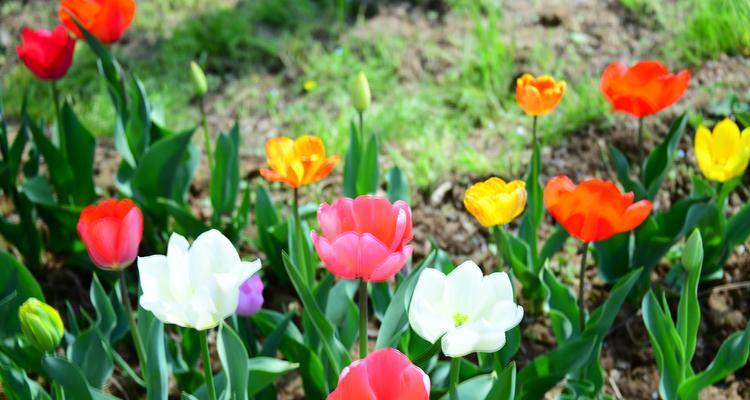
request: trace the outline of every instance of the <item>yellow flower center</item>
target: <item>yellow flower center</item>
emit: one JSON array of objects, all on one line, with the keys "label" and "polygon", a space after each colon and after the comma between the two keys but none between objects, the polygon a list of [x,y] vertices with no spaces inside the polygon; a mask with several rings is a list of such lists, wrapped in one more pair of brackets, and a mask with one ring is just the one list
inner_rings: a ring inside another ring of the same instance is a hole
[{"label": "yellow flower center", "polygon": [[466,323],[469,319],[468,315],[458,312],[456,312],[453,316],[453,321],[455,326],[458,327]]}]

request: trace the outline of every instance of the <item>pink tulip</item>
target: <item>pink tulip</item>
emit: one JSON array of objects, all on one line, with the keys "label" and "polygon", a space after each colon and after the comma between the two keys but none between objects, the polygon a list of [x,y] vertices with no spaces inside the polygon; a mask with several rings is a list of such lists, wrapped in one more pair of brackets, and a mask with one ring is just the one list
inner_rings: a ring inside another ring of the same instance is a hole
[{"label": "pink tulip", "polygon": [[360,278],[370,282],[380,282],[392,278],[404,265],[412,252],[412,246],[407,244],[412,238],[412,220],[410,207],[404,201],[397,201],[392,204],[386,199],[378,196],[364,195],[355,199],[345,198],[337,199],[332,205],[322,204],[318,210],[318,219],[322,232],[322,237],[312,231],[311,237],[319,257],[330,272],[337,277],[348,279]]},{"label": "pink tulip", "polygon": [[143,218],[140,209],[129,199],[118,200],[110,199],[103,201],[99,204],[86,207],[81,213],[77,226],[77,230],[81,239],[86,246],[89,255],[93,262],[100,268],[118,270],[126,267],[133,263],[138,254],[139,245],[141,241],[143,229]]},{"label": "pink tulip", "polygon": [[326,400],[425,400],[429,399],[430,389],[430,379],[421,369],[411,363],[407,357],[395,349],[385,348],[374,352],[364,359],[356,361],[342,371],[337,388],[328,396]]}]

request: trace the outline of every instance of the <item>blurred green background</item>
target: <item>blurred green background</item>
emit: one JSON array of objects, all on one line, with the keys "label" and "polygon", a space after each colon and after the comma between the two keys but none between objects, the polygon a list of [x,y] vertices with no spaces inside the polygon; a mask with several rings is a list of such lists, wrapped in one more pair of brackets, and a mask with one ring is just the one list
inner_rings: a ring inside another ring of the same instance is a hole
[{"label": "blurred green background", "polygon": [[[209,75],[208,120],[213,131],[226,130],[235,118],[240,120],[245,154],[262,164],[263,144],[267,137],[308,133],[321,135],[334,152],[344,153],[347,142],[349,121],[355,116],[348,97],[348,83],[359,70],[366,72],[373,92],[373,107],[365,115],[365,126],[386,138],[384,148],[390,163],[398,163],[418,186],[430,186],[448,174],[489,174],[518,175],[530,136],[530,121],[514,104],[514,79],[524,72],[552,75],[568,81],[568,91],[559,109],[539,122],[544,138],[553,143],[585,129],[608,129],[614,119],[598,90],[599,75],[608,62],[620,60],[630,63],[642,58],[661,59],[672,69],[690,68],[694,75],[689,93],[676,107],[699,109],[731,91],[747,100],[750,84],[750,1],[740,0],[558,0],[423,0],[401,1],[351,0],[138,0],[135,25],[113,49],[126,70],[142,79],[155,107],[154,118],[176,129],[197,125],[199,118],[189,78],[189,62],[196,59]],[[48,86],[36,81],[18,61],[15,52],[21,26],[52,28],[56,23],[56,1],[4,0],[0,4],[0,74],[6,108],[11,118],[17,117],[25,95],[33,116],[51,116]],[[73,68],[60,83],[61,91],[69,97],[89,128],[99,136],[111,136],[113,112],[106,90],[97,72],[95,58],[85,45],[78,45]]]}]

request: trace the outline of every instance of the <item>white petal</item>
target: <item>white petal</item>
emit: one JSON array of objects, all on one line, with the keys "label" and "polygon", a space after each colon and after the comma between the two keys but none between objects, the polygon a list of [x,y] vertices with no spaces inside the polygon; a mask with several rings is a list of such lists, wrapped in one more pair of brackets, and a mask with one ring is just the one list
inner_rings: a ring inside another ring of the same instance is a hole
[{"label": "white petal", "polygon": [[458,312],[467,315],[472,321],[479,311],[477,302],[481,289],[483,278],[482,270],[472,261],[466,261],[454,269],[446,278],[444,303],[449,306],[451,314]]},{"label": "white petal", "polygon": [[189,252],[191,275],[191,279],[194,284],[199,283],[207,283],[214,273],[223,272],[227,271],[240,262],[239,256],[232,243],[217,230],[212,229],[200,235],[194,242]]},{"label": "white petal", "polygon": [[[187,301],[193,290],[190,273],[189,246],[188,241],[181,235],[173,233],[170,238],[167,251],[167,255],[169,270],[169,276],[168,283],[170,298],[174,301],[182,302]],[[166,293],[163,297],[167,298]]]},{"label": "white petal", "polygon": [[139,278],[142,290],[144,294],[156,294],[161,293],[168,288],[167,282],[169,282],[168,263],[167,257],[160,255],[155,255],[146,257],[139,257],[138,262]]},{"label": "white petal", "polygon": [[463,326],[450,330],[443,338],[441,345],[443,353],[447,356],[453,358],[465,356],[475,351],[474,349],[476,344],[479,339],[478,334],[474,331]]},{"label": "white petal", "polygon": [[417,282],[409,307],[409,321],[412,328],[422,338],[432,343],[438,340],[448,329],[452,328],[452,318],[449,308],[444,303],[444,292],[446,277],[443,273],[434,269],[424,269]]},{"label": "white petal", "polygon": [[484,277],[475,303],[476,311],[476,319],[480,319],[491,311],[495,304],[500,301],[509,302],[513,303],[513,289],[508,275],[503,272],[496,272]]},{"label": "white petal", "polygon": [[519,324],[523,318],[524,312],[522,307],[506,300],[493,305],[490,312],[486,315],[485,320],[490,323],[498,326],[507,331],[513,328]]}]

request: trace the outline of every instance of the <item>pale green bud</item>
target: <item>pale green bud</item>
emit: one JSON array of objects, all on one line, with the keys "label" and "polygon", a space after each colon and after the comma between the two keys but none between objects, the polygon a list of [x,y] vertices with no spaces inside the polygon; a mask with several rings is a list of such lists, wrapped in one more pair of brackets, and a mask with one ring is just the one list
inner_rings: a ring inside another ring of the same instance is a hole
[{"label": "pale green bud", "polygon": [[361,113],[368,109],[371,103],[371,94],[369,84],[366,75],[361,71],[356,77],[352,85],[351,90],[352,101],[355,109]]},{"label": "pale green bud", "polygon": [[703,249],[702,238],[699,230],[695,229],[686,241],[682,257],[682,263],[686,270],[693,271],[701,267],[703,262]]},{"label": "pale green bud", "polygon": [[195,95],[201,97],[206,94],[208,89],[206,77],[203,71],[199,65],[193,60],[190,65],[191,73],[191,78]]},{"label": "pale green bud", "polygon": [[19,309],[19,317],[23,334],[28,341],[35,347],[41,351],[46,352],[51,352],[59,345],[64,333],[64,326],[59,314],[54,308],[43,302],[35,298],[29,298],[23,303]]}]

